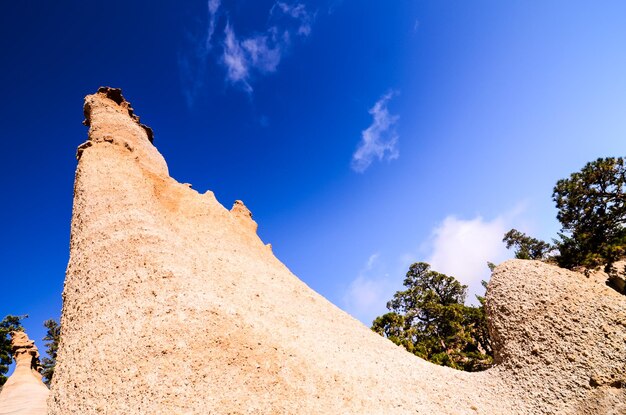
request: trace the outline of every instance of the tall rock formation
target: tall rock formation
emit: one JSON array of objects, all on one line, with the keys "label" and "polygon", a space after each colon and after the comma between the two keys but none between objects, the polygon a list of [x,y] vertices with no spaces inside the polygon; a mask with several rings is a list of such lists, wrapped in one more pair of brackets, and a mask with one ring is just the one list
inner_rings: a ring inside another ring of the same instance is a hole
[{"label": "tall rock formation", "polygon": [[14,371],[5,384],[0,393],[0,415],[46,415],[47,411],[46,400],[49,394],[49,391],[42,381],[42,377],[39,371],[39,354],[37,348],[24,332],[18,331],[11,333],[12,351],[16,365]]},{"label": "tall rock formation", "polygon": [[512,261],[496,269],[487,300],[500,364],[484,373],[467,373],[433,365],[410,354],[370,330],[306,286],[282,264],[256,234],[256,225],[248,209],[238,201],[230,212],[217,202],[212,192],[201,194],[169,177],[165,161],[152,144],[150,129],[142,125],[118,89],[102,88],[85,100],[86,124],[90,126],[88,141],[79,148],[72,222],[70,258],[63,295],[62,334],[49,409],[51,415],[98,414],[588,414],[607,408],[624,414],[623,363],[626,334],[625,297],[582,276],[541,263]]}]

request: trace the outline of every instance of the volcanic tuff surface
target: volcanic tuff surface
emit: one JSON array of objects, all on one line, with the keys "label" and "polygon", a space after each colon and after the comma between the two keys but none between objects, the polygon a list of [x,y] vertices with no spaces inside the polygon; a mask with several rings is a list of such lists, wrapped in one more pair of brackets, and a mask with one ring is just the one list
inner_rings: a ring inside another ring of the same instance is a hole
[{"label": "volcanic tuff surface", "polygon": [[49,394],[48,388],[43,384],[41,375],[38,371],[38,363],[39,354],[37,348],[24,332],[19,331],[11,333],[11,341],[12,351],[16,365],[14,372],[8,379],[0,393],[0,415],[44,415],[47,413],[46,406],[46,400]]},{"label": "volcanic tuff surface", "polygon": [[79,148],[72,223],[70,259],[65,283],[61,342],[49,406],[49,414],[488,414],[626,414],[624,381],[626,342],[626,298],[593,279],[535,261],[508,261],[496,269],[489,287],[487,302],[499,365],[483,373],[466,373],[426,363],[381,337],[310,289],[284,266],[256,234],[256,225],[248,209],[238,201],[230,212],[218,203],[211,191],[201,194],[169,177],[166,163],[151,142],[151,131],[141,124],[117,89],[103,88],[85,100],[89,140]]}]

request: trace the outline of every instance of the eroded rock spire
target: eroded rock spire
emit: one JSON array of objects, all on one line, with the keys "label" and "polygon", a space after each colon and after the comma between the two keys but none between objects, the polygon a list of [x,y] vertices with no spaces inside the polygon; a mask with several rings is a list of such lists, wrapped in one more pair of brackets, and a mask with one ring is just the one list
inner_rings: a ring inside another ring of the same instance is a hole
[{"label": "eroded rock spire", "polygon": [[[129,102],[123,97],[121,89],[104,86],[98,89],[97,94],[98,95],[105,97],[116,103],[118,106],[126,111],[131,119],[136,122],[139,126],[145,130],[148,139],[152,144],[154,137],[153,129],[144,124],[140,123],[140,117],[134,113],[134,110]],[[85,118],[83,125],[90,126],[91,118],[91,109],[92,101],[86,99],[83,110]]]},{"label": "eroded rock spire", "polygon": [[29,339],[25,332],[15,330],[11,335],[12,353],[16,364],[14,372],[8,379],[0,393],[0,415],[43,415],[47,414],[46,400],[49,394],[49,390],[43,383],[40,371],[39,352],[33,341]]}]

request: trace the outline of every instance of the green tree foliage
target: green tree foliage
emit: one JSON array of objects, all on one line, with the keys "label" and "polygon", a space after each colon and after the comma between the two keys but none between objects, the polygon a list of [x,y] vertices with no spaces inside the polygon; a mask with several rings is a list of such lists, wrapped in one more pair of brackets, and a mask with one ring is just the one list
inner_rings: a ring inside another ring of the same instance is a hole
[{"label": "green tree foliage", "polygon": [[487,328],[484,307],[470,307],[464,305],[467,287],[461,284],[453,277],[430,270],[429,264],[420,262],[411,265],[404,281],[405,290],[396,292],[392,300],[386,304],[390,312],[376,318],[373,323],[372,330],[402,346],[412,353],[434,363],[468,371],[484,370],[492,364],[492,351]]},{"label": "green tree foliage", "polygon": [[569,178],[558,181],[553,192],[553,199],[558,210],[557,218],[561,223],[562,227],[557,244],[559,254],[556,259],[560,266],[571,268],[582,266],[592,269],[604,264],[608,271],[612,268],[612,264],[626,255],[626,230],[624,226],[626,219],[626,170],[623,157],[608,157],[589,162],[578,172],[571,174]]},{"label": "green tree foliage", "polygon": [[46,335],[43,339],[45,343],[47,356],[42,359],[42,369],[43,380],[46,385],[50,386],[54,372],[56,361],[60,337],[60,326],[58,322],[52,319],[44,321],[44,326],[47,330]]},{"label": "green tree foliage", "polygon": [[529,236],[515,229],[510,229],[504,236],[503,240],[506,244],[506,249],[514,248],[515,258],[520,259],[543,260],[547,258],[554,247],[548,243],[538,239]]},{"label": "green tree foliage", "polygon": [[561,267],[572,269],[580,267],[588,271],[603,266],[609,277],[607,283],[617,291],[626,294],[626,267],[620,271],[614,266],[615,262],[626,258],[626,169],[623,157],[606,157],[588,163],[578,172],[572,173],[569,178],[559,180],[554,188],[552,196],[558,210],[557,217],[561,224],[561,229],[553,246],[528,236],[514,229],[506,233],[503,240],[508,248],[514,247],[516,259],[552,259]]},{"label": "green tree foliage", "polygon": [[13,331],[22,331],[23,329],[21,321],[28,316],[19,316],[7,315],[0,322],[0,387],[3,386],[7,379],[6,375],[13,360],[11,345],[10,333]]}]

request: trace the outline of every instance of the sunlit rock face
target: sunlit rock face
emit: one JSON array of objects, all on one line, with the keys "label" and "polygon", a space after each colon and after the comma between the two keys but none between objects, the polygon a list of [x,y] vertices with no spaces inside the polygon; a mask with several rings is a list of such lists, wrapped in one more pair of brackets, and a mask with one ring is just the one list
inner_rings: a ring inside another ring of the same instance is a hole
[{"label": "sunlit rock face", "polygon": [[239,201],[227,211],[210,191],[202,194],[170,178],[165,161],[153,145],[151,130],[143,126],[119,90],[104,88],[86,98],[85,111],[89,140],[79,148],[72,221],[70,255],[64,291],[61,343],[49,407],[49,414],[498,414],[604,413],[597,408],[616,408],[624,402],[623,390],[618,387],[626,333],[624,296],[580,276],[537,262],[510,261],[497,269],[488,292],[488,308],[498,351],[499,365],[483,373],[465,373],[427,363],[381,337],[310,289],[287,269],[257,235],[251,212]]},{"label": "sunlit rock face", "polygon": [[582,414],[626,414],[626,297],[605,284],[607,278],[597,278],[566,270],[537,261],[510,260],[500,265],[493,274],[488,289],[487,308],[498,365],[489,372],[498,373],[529,413]]},{"label": "sunlit rock face", "polygon": [[0,415],[47,415],[46,400],[49,394],[48,388],[43,384],[41,375],[39,372],[39,354],[37,348],[24,332],[19,331],[11,333],[11,339],[12,351],[16,365],[14,371],[5,384],[0,393]]}]

